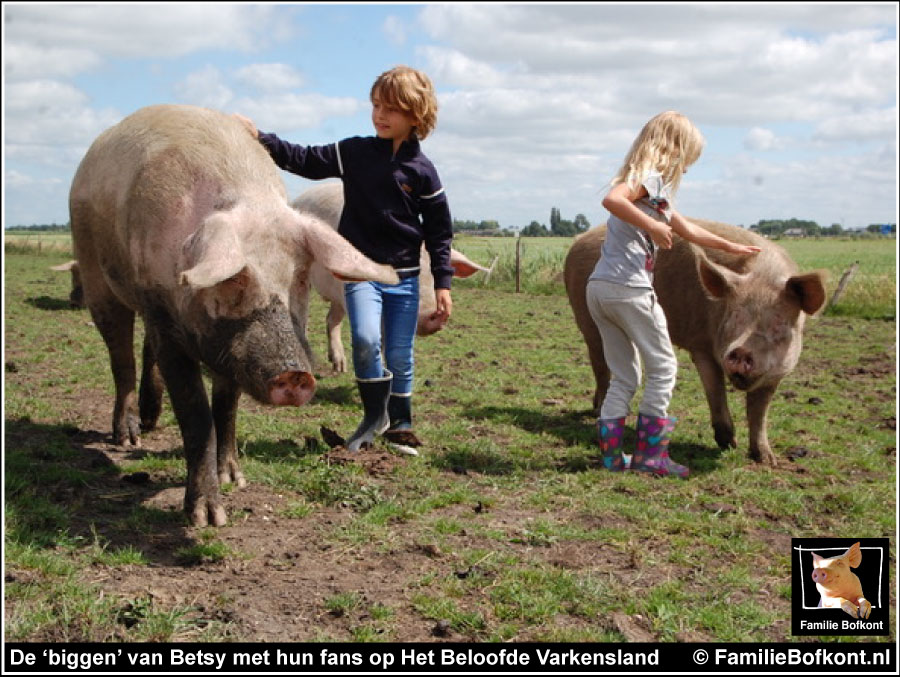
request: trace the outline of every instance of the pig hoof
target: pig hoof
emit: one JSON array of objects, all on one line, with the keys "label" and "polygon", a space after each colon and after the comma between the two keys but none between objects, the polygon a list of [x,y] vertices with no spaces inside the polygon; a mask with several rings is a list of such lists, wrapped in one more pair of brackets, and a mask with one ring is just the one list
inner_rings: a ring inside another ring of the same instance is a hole
[{"label": "pig hoof", "polygon": [[730,448],[736,448],[737,444],[733,428],[730,426],[726,426],[714,426],[714,437],[719,448],[723,450]]},{"label": "pig hoof", "polygon": [[768,450],[763,451],[759,450],[757,451],[751,451],[751,458],[758,463],[774,468],[778,467],[777,460],[772,452]]},{"label": "pig hoof", "polygon": [[191,525],[200,528],[208,526],[208,513],[205,506],[199,506],[199,505],[187,511]]},{"label": "pig hoof", "polygon": [[113,437],[115,445],[126,447],[131,446],[141,448],[140,426],[134,417],[129,417],[123,425],[114,426]]},{"label": "pig hoof", "polygon": [[220,527],[225,525],[227,521],[227,516],[223,507],[217,503],[209,504],[201,500],[198,504],[188,511],[190,522],[193,527],[204,527],[211,526]]},{"label": "pig hoof", "polygon": [[218,527],[225,526],[227,522],[227,517],[225,509],[219,505],[215,505],[209,507],[209,521],[211,525]]},{"label": "pig hoof", "polygon": [[219,474],[219,482],[220,486],[227,484],[232,484],[239,488],[243,488],[247,486],[247,482],[242,472],[238,471],[232,472],[224,472]]},{"label": "pig hoof", "polygon": [[860,604],[858,610],[858,617],[864,619],[869,618],[871,611],[871,605],[868,601],[864,599],[859,599]]}]

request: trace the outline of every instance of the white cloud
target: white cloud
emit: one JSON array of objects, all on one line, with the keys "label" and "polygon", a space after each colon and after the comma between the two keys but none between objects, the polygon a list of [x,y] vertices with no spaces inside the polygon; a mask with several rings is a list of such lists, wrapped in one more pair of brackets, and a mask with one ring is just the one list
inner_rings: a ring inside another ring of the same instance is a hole
[{"label": "white cloud", "polygon": [[284,23],[277,20],[276,6],[220,3],[211,12],[208,4],[184,2],[159,4],[123,4],[109,3],[87,4],[20,4],[4,6],[7,39],[13,44],[23,44],[41,48],[50,40],[53,47],[59,49],[74,48],[93,51],[107,56],[128,57],[174,58],[204,49],[215,48],[249,51],[265,43],[268,35],[285,38]]},{"label": "white cloud", "polygon": [[98,53],[89,48],[79,47],[60,47],[52,45],[45,46],[24,42],[7,42],[4,46],[5,78],[12,81],[19,81],[31,78],[44,78],[69,77],[98,67],[102,60]]},{"label": "white cloud", "polygon": [[825,120],[816,126],[813,136],[814,141],[835,142],[847,141],[858,142],[888,139],[895,135],[897,120],[897,109],[895,105],[894,107],[877,110],[867,110],[852,114],[839,116]]},{"label": "white cloud", "polygon": [[30,156],[50,164],[71,162],[70,153],[80,154],[101,131],[122,117],[117,111],[109,109],[95,110],[89,107],[88,97],[80,90],[69,84],[53,80],[35,80],[26,82],[13,83],[6,86],[5,99],[6,128],[5,133],[7,158],[26,158]]},{"label": "white cloud", "polygon": [[288,134],[294,130],[315,128],[331,118],[354,115],[362,109],[364,103],[356,99],[328,97],[316,93],[302,94],[289,94],[269,95],[258,98],[241,98],[232,102],[230,110],[241,113],[254,121],[259,129],[266,131],[276,131],[280,134]]},{"label": "white cloud", "polygon": [[211,65],[192,73],[174,85],[174,91],[179,100],[185,103],[217,109],[225,109],[234,98],[234,94],[224,81],[224,77],[220,70]]},{"label": "white cloud", "polygon": [[270,63],[268,64],[254,64],[243,67],[236,71],[235,76],[238,82],[246,86],[265,92],[277,92],[286,90],[297,89],[305,84],[304,75],[290,65],[278,63]]},{"label": "white cloud", "polygon": [[[896,74],[896,38],[887,39],[880,30],[855,30],[827,36],[811,35],[801,37],[790,32],[790,24],[769,8],[709,5],[513,5],[453,3],[427,6],[421,14],[422,27],[442,44],[424,52],[430,66],[453,87],[485,88],[502,79],[506,88],[524,87],[538,97],[550,91],[577,101],[582,94],[605,93],[620,112],[647,117],[669,106],[702,116],[701,121],[719,124],[756,124],[790,120],[816,120],[835,112],[846,112],[862,103],[884,105],[894,98]],[[844,29],[860,24],[849,5],[790,11],[797,21],[815,16],[817,25],[836,23]],[[818,16],[822,12],[834,15],[829,23]],[[652,40],[643,32],[652,23]],[[886,21],[894,23],[890,13],[883,12]]]},{"label": "white cloud", "polygon": [[386,18],[382,24],[382,31],[390,43],[397,46],[404,45],[407,41],[407,31],[404,22],[398,17],[391,15]]},{"label": "white cloud", "polygon": [[775,133],[771,130],[758,127],[754,127],[748,133],[744,139],[744,145],[748,150],[761,151],[779,150],[784,147],[783,141],[776,137]]}]

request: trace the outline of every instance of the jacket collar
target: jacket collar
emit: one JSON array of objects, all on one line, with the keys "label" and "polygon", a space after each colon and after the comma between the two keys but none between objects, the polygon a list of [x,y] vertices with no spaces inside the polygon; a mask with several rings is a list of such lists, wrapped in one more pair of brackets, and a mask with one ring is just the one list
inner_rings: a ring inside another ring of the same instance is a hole
[{"label": "jacket collar", "polygon": [[[416,135],[412,134],[408,140],[402,142],[396,154],[396,158],[404,158],[413,157],[420,152],[420,141]],[[376,147],[383,149],[385,153],[391,154],[393,150],[393,140],[389,139],[385,139],[374,136]]]}]

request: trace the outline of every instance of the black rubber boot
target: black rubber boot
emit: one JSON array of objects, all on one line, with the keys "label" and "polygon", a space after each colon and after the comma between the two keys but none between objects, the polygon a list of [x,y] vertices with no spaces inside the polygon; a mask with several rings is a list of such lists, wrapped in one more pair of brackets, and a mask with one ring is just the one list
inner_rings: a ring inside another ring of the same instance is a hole
[{"label": "black rubber boot", "polygon": [[346,448],[352,452],[359,451],[364,444],[371,444],[376,436],[388,429],[390,422],[387,407],[392,380],[392,374],[386,371],[385,376],[380,379],[362,380],[357,380],[358,387],[364,410],[364,418],[358,428],[346,443]]},{"label": "black rubber boot", "polygon": [[411,396],[400,396],[392,394],[389,399],[388,410],[390,421],[389,429],[384,433],[384,437],[390,444],[392,448],[400,453],[413,456],[418,455],[416,448],[422,444],[413,432],[411,416]]}]

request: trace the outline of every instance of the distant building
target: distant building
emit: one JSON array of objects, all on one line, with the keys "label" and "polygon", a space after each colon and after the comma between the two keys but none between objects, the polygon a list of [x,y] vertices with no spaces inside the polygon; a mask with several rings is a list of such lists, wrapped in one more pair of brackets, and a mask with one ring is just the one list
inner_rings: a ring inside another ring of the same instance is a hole
[{"label": "distant building", "polygon": [[786,237],[805,237],[805,231],[800,228],[792,228],[784,231],[783,234]]}]

